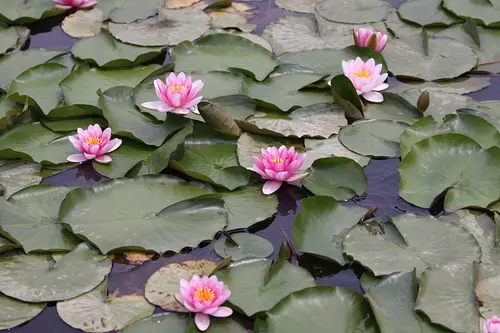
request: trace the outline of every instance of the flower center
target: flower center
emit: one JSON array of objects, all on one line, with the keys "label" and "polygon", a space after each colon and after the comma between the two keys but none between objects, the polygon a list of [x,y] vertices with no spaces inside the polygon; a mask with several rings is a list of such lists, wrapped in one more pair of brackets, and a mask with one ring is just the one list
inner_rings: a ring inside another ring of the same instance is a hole
[{"label": "flower center", "polygon": [[359,70],[353,73],[353,74],[358,77],[363,78],[367,78],[371,77],[372,74],[369,71],[365,70]]},{"label": "flower center", "polygon": [[174,92],[177,92],[182,90],[185,89],[185,86],[181,85],[177,85],[175,86],[169,86],[169,89]]},{"label": "flower center", "polygon": [[272,161],[273,163],[278,164],[284,163],[285,159],[283,158],[273,158]]},{"label": "flower center", "polygon": [[90,145],[95,145],[100,144],[104,141],[99,137],[91,137],[86,140],[86,143]]},{"label": "flower center", "polygon": [[199,288],[195,291],[194,295],[198,300],[203,301],[210,301],[215,298],[215,293],[209,288]]}]

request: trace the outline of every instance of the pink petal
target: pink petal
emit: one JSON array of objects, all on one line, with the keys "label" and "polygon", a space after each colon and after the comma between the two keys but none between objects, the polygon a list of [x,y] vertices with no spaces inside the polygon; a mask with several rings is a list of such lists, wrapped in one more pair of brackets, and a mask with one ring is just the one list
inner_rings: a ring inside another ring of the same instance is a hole
[{"label": "pink petal", "polygon": [[95,159],[96,155],[92,154],[84,153],[85,158],[88,160],[90,160]]},{"label": "pink petal", "polygon": [[362,96],[367,100],[371,102],[378,103],[384,102],[383,101],[384,99],[382,94],[377,92],[367,92],[362,94]]},{"label": "pink petal", "polygon": [[195,323],[197,327],[200,331],[206,331],[208,328],[210,324],[210,319],[208,315],[201,313],[196,313],[195,318]]},{"label": "pink petal", "polygon": [[190,101],[183,106],[184,108],[188,108],[188,109],[192,107],[196,106],[202,101],[203,97],[204,96],[200,96]]},{"label": "pink petal", "polygon": [[293,182],[299,181],[304,179],[305,178],[310,174],[308,173],[304,173],[302,174],[298,174],[290,176],[286,181]]},{"label": "pink petal", "polygon": [[173,108],[161,101],[155,101],[151,102],[146,102],[141,104],[141,106],[145,108],[150,109],[156,110],[162,112],[167,112],[172,110]]},{"label": "pink petal", "polygon": [[112,152],[119,148],[121,145],[123,140],[116,138],[112,140],[111,140],[105,148],[106,148],[106,152],[101,152],[101,154]]},{"label": "pink petal", "polygon": [[78,151],[83,152],[83,148],[81,143],[80,140],[75,137],[71,136],[68,137],[68,138],[71,143]]},{"label": "pink petal", "polygon": [[381,91],[386,89],[390,86],[386,83],[381,83],[380,85],[372,89],[374,91]]},{"label": "pink petal", "polygon": [[228,307],[222,306],[223,307],[219,307],[216,312],[213,313],[212,316],[217,317],[227,317],[232,315],[233,314],[233,310],[232,309]]},{"label": "pink petal", "polygon": [[82,8],[87,8],[92,6],[96,4],[97,2],[96,0],[93,0],[89,1],[85,3],[80,7]]},{"label": "pink petal", "polygon": [[281,187],[282,183],[281,181],[267,181],[264,185],[262,190],[264,194],[269,195],[275,192]]},{"label": "pink petal", "polygon": [[67,159],[69,162],[78,163],[84,162],[88,160],[87,159],[83,154],[74,154],[69,156],[68,155]]},{"label": "pink petal", "polygon": [[175,108],[169,112],[177,114],[179,114],[183,115],[191,113],[189,109],[181,108]]},{"label": "pink petal", "polygon": [[107,155],[102,155],[95,158],[96,163],[97,162],[103,164],[107,164],[111,162],[112,160],[112,158]]}]

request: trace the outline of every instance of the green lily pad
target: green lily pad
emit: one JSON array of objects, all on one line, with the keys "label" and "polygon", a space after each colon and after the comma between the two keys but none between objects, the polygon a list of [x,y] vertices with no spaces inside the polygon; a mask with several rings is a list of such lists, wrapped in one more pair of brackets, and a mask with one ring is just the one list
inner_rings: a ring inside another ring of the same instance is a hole
[{"label": "green lily pad", "polygon": [[316,195],[330,196],[338,200],[348,200],[357,195],[361,195],[366,191],[367,183],[367,179],[362,167],[351,159],[344,157],[328,157],[315,160],[309,170],[310,174],[303,182],[304,186],[310,191]]},{"label": "green lily pad", "polygon": [[392,10],[389,14],[384,21],[384,25],[386,26],[388,32],[392,35],[398,38],[401,38],[413,35],[417,35],[422,33],[422,27],[413,23],[406,21],[402,20],[400,16],[396,10]]},{"label": "green lily pad", "polygon": [[230,190],[246,185],[249,180],[249,173],[238,162],[236,147],[236,141],[233,136],[215,132],[215,131],[206,125],[201,124],[196,126],[192,134],[187,137],[182,148],[172,155],[169,166],[187,175]]},{"label": "green lily pad", "polygon": [[[46,62],[63,53],[56,51],[51,51],[40,49],[28,49],[30,50],[10,53],[0,57],[0,71],[2,75],[0,79],[0,89],[8,90],[11,81],[25,71],[32,67]],[[46,1],[53,1],[51,0],[43,0]]]},{"label": "green lily pad", "polygon": [[143,46],[156,46],[175,45],[185,41],[193,41],[206,33],[210,27],[210,16],[198,8],[187,7],[179,9],[160,9],[158,18],[150,18],[130,23],[123,24],[110,22],[108,26],[110,33],[117,39],[125,43]]},{"label": "green lily pad", "polygon": [[[248,316],[252,316],[256,313],[269,310],[291,293],[297,291],[310,287],[315,286],[315,282],[312,276],[305,269],[291,264],[281,255],[273,265],[271,261],[263,259],[250,259],[237,262],[222,270],[216,272],[217,277],[226,284],[231,291],[231,295],[228,301],[243,313]],[[243,285],[240,281],[246,281]]]},{"label": "green lily pad", "polygon": [[8,99],[12,100],[19,103],[24,103],[41,110],[46,116],[53,109],[64,104],[64,98],[59,84],[63,79],[67,77],[70,72],[68,68],[62,65],[54,63],[47,63],[35,66],[22,73],[13,80],[10,85],[8,95]]},{"label": "green lily pad", "polygon": [[7,163],[0,166],[0,185],[4,191],[3,196],[8,197],[14,193],[27,187],[39,184],[42,179],[40,172],[41,166],[36,163],[21,161],[15,161],[13,162]]},{"label": "green lily pad", "polygon": [[295,73],[293,72],[272,74],[269,78],[261,82],[257,82],[249,78],[244,81],[243,86],[243,93],[248,96],[256,100],[258,105],[269,108],[288,112],[298,108],[318,103],[333,103],[333,98],[330,91],[312,90],[300,90],[303,88],[324,78],[318,74],[303,72]]},{"label": "green lily pad", "polygon": [[[482,332],[479,326],[480,317],[474,293],[474,289],[477,281],[477,272],[473,265],[450,265],[426,270],[422,275],[418,297],[416,303],[415,310],[423,313],[434,323],[442,326],[456,332],[465,332],[478,333]],[[444,298],[450,304],[454,304],[453,308],[443,306]]]},{"label": "green lily pad", "polygon": [[225,227],[227,222],[227,214],[224,209],[222,201],[194,199],[198,196],[211,193],[212,189],[201,184],[189,183],[172,176],[142,176],[134,179],[117,179],[97,184],[89,189],[76,189],[70,192],[62,203],[60,213],[60,221],[75,234],[85,237],[95,244],[104,254],[117,249],[152,250],[160,253],[169,250],[178,251],[187,246],[196,246],[203,240],[212,238],[215,233]]},{"label": "green lily pad", "polygon": [[139,320],[151,316],[156,308],[146,300],[143,296],[131,295],[122,296],[118,297],[114,294],[108,296],[108,284],[106,278],[104,282],[92,290],[75,298],[57,303],[57,313],[64,322],[73,328],[80,329],[86,332],[106,332],[119,330]]},{"label": "green lily pad", "polygon": [[[451,93],[439,91],[427,90],[429,96],[430,104],[428,108],[424,113],[425,116],[432,115],[435,119],[439,121],[446,115],[455,113],[458,109],[472,106],[476,103],[470,97],[461,95],[456,93]],[[415,107],[417,107],[417,102],[419,97],[426,89],[421,90],[419,89],[408,89],[399,95]]]},{"label": "green lily pad", "polygon": [[27,106],[23,104],[19,104],[13,101],[7,99],[7,93],[0,90],[0,129],[6,128],[9,123],[9,120],[25,110]]},{"label": "green lily pad", "polygon": [[73,14],[71,14],[65,17],[61,24],[61,29],[68,35],[75,38],[84,38],[91,37],[95,36],[100,33],[101,29],[103,26],[104,16],[102,11],[94,7],[89,10],[80,10]]},{"label": "green lily pad", "polygon": [[139,2],[122,0],[99,0],[97,3],[96,8],[102,11],[106,20],[109,19],[114,22],[119,23],[129,23],[140,19],[144,19],[156,15],[158,12],[158,0],[144,0]]},{"label": "green lily pad", "polygon": [[475,289],[475,293],[481,305],[479,309],[483,318],[491,318],[492,316],[497,314],[500,309],[500,305],[498,292],[498,288],[500,284],[500,276],[496,275],[496,276],[491,277],[478,281]]},{"label": "green lily pad", "polygon": [[42,303],[34,304],[22,302],[8,297],[0,294],[0,330],[7,330],[13,328],[26,322],[32,319],[38,315],[45,308],[46,304]]},{"label": "green lily pad", "polygon": [[13,50],[17,50],[21,48],[25,44],[29,37],[30,31],[26,27],[18,26],[14,26],[10,27],[0,26],[0,54],[3,54]]},{"label": "green lily pad", "polygon": [[452,13],[464,19],[468,17],[474,18],[480,25],[484,25],[489,27],[496,28],[500,27],[500,5],[497,3],[492,4],[490,1],[460,0],[443,0],[443,7],[448,10]]},{"label": "green lily pad", "polygon": [[256,24],[252,24],[248,23],[244,15],[238,13],[219,11],[213,11],[209,13],[211,20],[211,27],[216,29],[235,28],[244,32],[250,32],[256,29]]},{"label": "green lily pad", "polygon": [[231,238],[239,245],[235,245],[224,237],[219,238],[214,244],[214,249],[218,255],[224,258],[231,257],[232,260],[237,261],[244,259],[255,258],[264,259],[270,256],[274,250],[273,245],[263,237],[249,233],[237,233],[231,234]]},{"label": "green lily pad", "polygon": [[361,295],[345,288],[324,286],[319,286],[295,292],[283,300],[268,313],[268,333],[291,332],[334,332],[353,333],[357,332],[358,325],[362,323],[367,314],[368,308]]},{"label": "green lily pad", "polygon": [[253,33],[243,32],[239,30],[235,29],[210,29],[205,35],[220,33],[222,33],[236,35],[240,36],[249,40],[256,44],[260,45],[271,52],[273,52],[272,46],[265,39],[260,36]]},{"label": "green lily pad", "polygon": [[349,207],[338,204],[334,198],[325,196],[314,196],[316,197],[307,198],[300,200],[301,211],[295,219],[293,226],[293,234],[295,243],[299,251],[330,259],[342,265],[346,263],[342,251],[342,240],[352,227],[356,225],[359,221],[366,213],[366,209],[358,207]]},{"label": "green lily pad", "polygon": [[402,133],[409,127],[406,123],[396,122],[385,120],[362,120],[356,122],[341,129],[339,133],[339,141],[347,148],[355,152],[366,156],[387,157],[398,157],[400,153],[399,138]]},{"label": "green lily pad", "polygon": [[[404,77],[417,78],[431,81],[439,79],[449,79],[457,77],[464,73],[469,71],[477,64],[478,58],[471,48],[451,38],[437,37],[428,37],[428,56],[424,52],[422,35],[412,35],[399,39],[393,39],[383,51],[385,59],[391,72],[395,75]],[[413,66],[408,66],[409,62]]]},{"label": "green lily pad", "polygon": [[291,11],[303,13],[311,13],[311,14],[315,13],[315,9],[317,1],[319,0],[276,0],[276,4],[277,6],[286,10]]},{"label": "green lily pad", "polygon": [[482,118],[477,116],[464,114],[460,115],[456,115],[450,114],[445,117],[443,124],[438,124],[432,116],[428,116],[418,121],[404,131],[400,138],[401,156],[404,158],[410,151],[412,146],[416,143],[429,137],[437,134],[456,133],[462,134],[474,140],[484,148],[488,148],[494,146],[500,146],[500,134],[498,130],[487,121]]},{"label": "green lily pad", "polygon": [[498,169],[500,161],[500,148],[495,146],[485,150],[475,141],[464,135],[451,133],[436,135],[414,144],[409,152],[402,161],[398,169],[401,176],[401,182],[399,188],[399,195],[408,202],[421,207],[430,207],[436,198],[444,196],[444,209],[449,212],[465,207],[486,207],[492,202],[498,200],[498,189],[500,185],[500,173]]},{"label": "green lily pad", "polygon": [[76,57],[83,60],[92,62],[96,64],[100,67],[124,67],[136,65],[144,63],[160,55],[163,49],[162,47],[140,47],[123,43],[114,39],[110,33],[103,28],[97,36],[83,39],[74,44],[71,50],[72,54]]},{"label": "green lily pad", "polygon": [[55,262],[50,255],[27,255],[17,252],[9,252],[0,256],[0,291],[6,295],[23,301],[36,303],[43,302],[65,300],[78,296],[91,290],[101,283],[110,270],[112,265],[111,261],[86,243],[82,243],[74,250]]},{"label": "green lily pad", "polygon": [[17,249],[21,248],[21,245],[13,242],[4,237],[0,236],[0,253],[1,253]]},{"label": "green lily pad", "polygon": [[419,25],[427,27],[448,26],[462,21],[462,20],[448,13],[441,8],[442,0],[426,0],[422,1],[416,0],[406,0],[399,5],[398,12],[402,19],[406,20]]},{"label": "green lily pad", "polygon": [[189,281],[193,275],[210,275],[218,265],[215,262],[203,259],[204,260],[192,261],[186,261],[179,263],[175,263],[169,264],[161,268],[152,274],[145,285],[145,296],[149,302],[162,308],[169,311],[184,312],[188,312],[175,298],[174,296],[179,293],[180,281],[182,279]]},{"label": "green lily pad", "polygon": [[478,243],[474,236],[458,225],[445,219],[428,216],[418,216],[410,214],[405,214],[389,220],[405,240],[402,244],[396,244],[391,239],[378,235],[372,235],[364,228],[354,227],[344,239],[343,246],[345,254],[367,267],[377,276],[391,274],[397,272],[410,272],[416,269],[419,276],[427,267],[434,267],[452,263],[470,263],[478,260],[481,254]]},{"label": "green lily pad", "polygon": [[493,125],[500,131],[500,103],[497,101],[484,101],[482,102],[478,102],[468,106],[468,107],[457,110],[457,114],[470,114],[475,115],[481,117],[489,122]]},{"label": "green lily pad", "polygon": [[316,6],[316,11],[324,18],[330,21],[345,23],[357,24],[382,21],[390,12],[393,8],[389,2],[382,0],[354,0],[350,1],[334,0],[321,0]]},{"label": "green lily pad", "polygon": [[384,103],[371,104],[367,104],[364,114],[366,119],[389,120],[396,122],[402,122],[411,125],[423,117],[423,116],[414,105],[401,96],[393,93],[387,92],[383,93],[384,99]]},{"label": "green lily pad", "polygon": [[[486,77],[460,77],[459,79],[434,82],[428,82],[412,81],[395,85],[387,89],[386,92],[397,94],[404,92],[411,89],[415,89],[419,91],[438,92],[460,94],[466,94],[480,90],[489,86],[490,84],[490,78]],[[445,31],[453,30],[453,28],[443,30]],[[371,104],[367,107],[373,106],[379,104]]]},{"label": "green lily pad", "polygon": [[75,131],[75,129],[80,128],[88,128],[89,125],[99,124],[102,129],[108,127],[108,123],[106,119],[102,117],[96,116],[88,116],[86,117],[76,118],[60,119],[56,119],[44,118],[40,119],[41,123],[46,127],[48,127],[51,131],[59,133],[66,133]]},{"label": "green lily pad", "polygon": [[22,245],[25,252],[28,253],[34,251],[69,251],[74,249],[81,241],[62,227],[59,223],[58,215],[60,204],[71,188],[48,185],[39,185],[26,188],[10,196],[9,201],[0,201],[1,212],[0,215],[0,228],[2,234]]},{"label": "green lily pad", "polygon": [[56,8],[54,2],[51,0],[39,0],[35,1],[17,0],[12,0],[10,1],[6,1],[2,4],[2,8],[0,10],[0,21],[9,24],[25,24],[30,23],[64,13],[67,9]]},{"label": "green lily pad", "polygon": [[264,80],[274,69],[278,64],[278,60],[271,52],[259,45],[252,42],[245,38],[236,35],[224,34],[213,34],[201,38],[193,42],[186,41],[176,46],[172,49],[172,57],[174,61],[176,71],[192,72],[201,71],[241,71],[247,74],[252,74],[259,81]]},{"label": "green lily pad", "polygon": [[310,165],[316,160],[322,158],[336,156],[350,158],[363,167],[369,164],[370,158],[356,153],[349,150],[342,145],[338,139],[338,135],[335,135],[325,140],[305,138],[304,143],[306,149],[307,155],[306,161],[305,163]]}]

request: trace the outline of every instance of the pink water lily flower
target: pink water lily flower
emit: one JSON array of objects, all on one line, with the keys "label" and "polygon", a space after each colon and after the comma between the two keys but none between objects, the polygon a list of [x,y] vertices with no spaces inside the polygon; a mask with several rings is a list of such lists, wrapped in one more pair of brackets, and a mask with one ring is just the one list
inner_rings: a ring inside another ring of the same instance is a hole
[{"label": "pink water lily flower", "polygon": [[[353,31],[354,39],[356,45],[363,47],[369,47],[374,49],[375,51],[380,53],[385,47],[388,41],[388,35],[377,32],[375,34],[371,28],[361,28],[357,31]],[[368,41],[372,35],[376,35],[371,39],[375,38],[375,42],[373,45],[369,45]]]},{"label": "pink water lily flower", "polygon": [[107,154],[119,148],[122,143],[122,140],[116,138],[110,141],[111,133],[111,128],[106,128],[103,132],[99,124],[89,125],[88,129],[86,130],[79,128],[77,130],[77,137],[71,136],[68,137],[69,140],[77,150],[81,152],[81,154],[73,154],[66,159],[71,162],[80,163],[89,160],[94,160],[97,162],[105,164],[109,163],[113,160]]},{"label": "pink water lily flower", "polygon": [[485,322],[483,326],[483,333],[500,333],[500,318],[497,317],[497,316],[493,316]]},{"label": "pink water lily flower", "polygon": [[61,8],[68,9],[73,7],[78,8],[87,8],[92,6],[96,4],[98,2],[95,0],[52,0],[57,3],[56,7]]},{"label": "pink water lily flower", "polygon": [[263,193],[267,195],[273,193],[279,189],[284,181],[293,182],[304,179],[308,175],[307,173],[299,174],[295,174],[305,161],[306,153],[298,154],[293,146],[288,149],[286,146],[281,146],[279,149],[275,147],[261,148],[262,160],[254,156],[254,163],[253,170],[260,174],[264,179],[268,180],[263,187]]},{"label": "pink water lily flower", "polygon": [[387,73],[381,75],[382,64],[375,65],[375,62],[373,58],[369,59],[366,63],[360,58],[358,57],[354,60],[342,61],[342,64],[344,75],[348,77],[352,82],[358,94],[367,100],[373,102],[383,102],[383,95],[378,92],[389,87],[389,85],[383,82],[389,77]]},{"label": "pink water lily flower", "polygon": [[180,294],[175,295],[176,300],[180,303],[189,311],[195,313],[195,323],[199,330],[206,331],[210,324],[210,316],[219,317],[227,317],[232,315],[233,311],[230,307],[220,306],[230,297],[231,293],[227,286],[223,282],[218,280],[216,276],[202,276],[194,275],[189,282],[181,278],[180,285]]},{"label": "pink water lily flower", "polygon": [[193,82],[191,76],[186,76],[182,71],[177,77],[173,72],[168,76],[165,84],[159,79],[155,80],[154,83],[156,93],[160,100],[161,101],[146,102],[141,104],[144,107],[150,109],[154,109],[160,112],[171,112],[179,114],[187,114],[191,112],[199,114],[197,106],[204,97],[198,95],[203,87],[203,83],[200,79]]}]

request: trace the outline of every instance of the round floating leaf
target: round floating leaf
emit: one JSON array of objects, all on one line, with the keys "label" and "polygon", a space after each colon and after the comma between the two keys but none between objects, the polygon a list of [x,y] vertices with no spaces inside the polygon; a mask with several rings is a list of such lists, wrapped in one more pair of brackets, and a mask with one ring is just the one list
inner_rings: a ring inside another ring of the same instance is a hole
[{"label": "round floating leaf", "polygon": [[210,275],[217,266],[217,263],[203,259],[198,261],[187,261],[180,263],[175,263],[164,266],[150,276],[145,287],[145,296],[150,303],[162,307],[164,310],[182,312],[187,312],[187,310],[176,300],[174,296],[179,293],[180,281],[182,279],[189,281],[193,275]]},{"label": "round floating leaf", "polygon": [[91,290],[101,283],[110,270],[112,265],[111,261],[90,246],[86,243],[82,243],[74,250],[55,262],[50,255],[25,255],[18,252],[9,252],[0,256],[0,291],[6,295],[23,301],[36,303],[43,302],[65,300],[78,296]]},{"label": "round floating leaf", "polygon": [[404,244],[398,244],[380,235],[372,235],[363,228],[359,227],[353,228],[345,238],[343,242],[344,252],[367,267],[377,276],[386,275],[397,272],[412,272],[416,267],[419,276],[426,267],[434,267],[451,263],[470,263],[478,260],[481,254],[477,239],[463,228],[454,223],[447,220],[430,216],[420,216],[405,214],[390,220],[404,239]]},{"label": "round floating leaf", "polygon": [[108,127],[108,122],[103,117],[93,116],[88,116],[80,118],[58,119],[54,119],[44,118],[40,119],[42,124],[46,127],[55,132],[60,133],[66,133],[75,131],[75,129],[80,128],[88,128],[89,125],[99,124],[102,129]]},{"label": "round floating leaf", "polygon": [[493,4],[489,1],[460,0],[443,0],[443,7],[451,12],[456,15],[464,19],[468,17],[474,18],[479,24],[494,28],[500,27],[500,7],[497,2]]},{"label": "round floating leaf", "polygon": [[21,248],[21,245],[15,243],[5,238],[0,236],[0,253],[5,252],[16,249]]},{"label": "round floating leaf", "polygon": [[273,71],[278,64],[278,60],[271,52],[259,45],[252,42],[245,38],[236,35],[224,34],[213,34],[201,38],[192,43],[188,41],[181,43],[172,49],[172,57],[174,61],[176,71],[193,72],[198,71],[237,70],[246,73],[252,73],[257,80],[261,81],[265,79],[269,73]]},{"label": "round floating leaf", "polygon": [[156,15],[158,11],[159,0],[144,0],[139,2],[123,0],[99,0],[96,6],[96,8],[101,10],[104,14],[105,19],[109,19],[114,22],[121,23],[126,23],[133,22],[140,19],[144,19]]},{"label": "round floating leaf", "polygon": [[25,303],[8,297],[0,294],[0,330],[5,330],[13,328],[26,322],[37,316],[45,307],[47,305],[45,303],[41,303],[35,304]]},{"label": "round floating leaf", "polygon": [[256,24],[249,24],[246,19],[244,15],[238,13],[224,12],[210,12],[209,14],[211,18],[211,24],[212,28],[218,29],[231,28],[235,28],[240,30],[244,32],[251,32],[256,28]]},{"label": "round floating leaf", "polygon": [[14,26],[10,27],[0,26],[0,54],[6,53],[10,51],[20,49],[26,42],[30,35],[30,31],[28,28],[20,26]]},{"label": "round floating leaf", "polygon": [[15,162],[6,163],[0,166],[0,185],[4,190],[3,196],[8,197],[14,193],[26,187],[39,184],[42,179],[40,172],[41,168],[39,164],[21,161],[13,161]]},{"label": "round floating leaf", "polygon": [[13,101],[7,100],[7,93],[0,89],[0,129],[6,128],[9,123],[9,119],[21,113],[25,110],[27,106],[23,104],[19,104]]},{"label": "round floating leaf", "polygon": [[455,115],[452,114],[445,116],[443,124],[438,124],[432,116],[428,116],[418,121],[404,131],[400,138],[401,156],[404,158],[410,151],[412,146],[416,143],[429,137],[437,134],[454,133],[462,134],[474,140],[484,148],[488,148],[492,146],[500,146],[500,134],[498,130],[487,121],[482,118],[477,116],[464,114],[460,115]]},{"label": "round floating leaf", "polygon": [[70,188],[48,185],[39,185],[26,188],[10,196],[9,201],[0,201],[0,228],[2,233],[22,245],[25,252],[28,253],[34,251],[69,251],[75,248],[80,242],[80,240],[63,228],[59,223],[58,214],[60,204],[66,195],[71,190]]},{"label": "round floating leaf", "polygon": [[260,45],[271,52],[273,52],[272,46],[265,39],[258,35],[250,33],[244,32],[234,29],[211,29],[204,35],[223,33],[237,35],[241,37],[245,38],[251,41],[256,44]]},{"label": "round floating leaf", "polygon": [[[428,269],[422,274],[422,278],[420,284],[420,288],[416,304],[415,310],[423,312],[433,323],[444,326],[455,332],[463,332],[480,333],[479,323],[480,318],[474,293],[474,289],[477,281],[477,272],[472,265],[450,265],[438,268]],[[443,306],[443,299],[449,304],[453,304],[453,307]]]},{"label": "round floating leaf", "polygon": [[131,23],[121,24],[110,22],[108,27],[111,34],[116,38],[126,43],[144,46],[156,46],[175,45],[185,41],[193,41],[207,32],[210,26],[210,17],[206,13],[199,9],[188,7],[179,9],[161,9],[158,18],[151,18]]},{"label": "round floating leaf", "polygon": [[384,103],[376,104],[375,103],[366,105],[366,109],[364,115],[366,119],[389,120],[397,122],[402,122],[411,125],[416,121],[422,118],[423,116],[414,105],[401,96],[393,93],[383,93],[384,99]]},{"label": "round floating leaf", "polygon": [[293,1],[287,0],[276,0],[276,4],[277,6],[286,10],[291,11],[303,13],[315,13],[315,8],[318,1],[316,0],[291,0]]},{"label": "round floating leaf", "polygon": [[49,51],[41,49],[30,49],[26,51],[10,53],[1,57],[0,58],[0,72],[3,74],[0,78],[0,89],[8,90],[9,85],[11,81],[23,72],[36,65],[44,63],[61,54],[61,52],[55,51]]},{"label": "round floating leaf", "polygon": [[[391,72],[397,76],[420,78],[429,81],[440,79],[453,78],[471,70],[477,63],[477,57],[471,48],[457,41],[450,38],[438,37],[428,37],[428,55],[426,55],[423,46],[423,40],[421,35],[412,35],[399,39],[393,39],[383,51],[385,59]],[[407,66],[410,62],[413,66]]]},{"label": "round floating leaf", "polygon": [[344,157],[329,157],[315,160],[310,169],[310,174],[303,182],[304,186],[310,191],[316,195],[330,196],[338,200],[346,200],[350,199],[356,195],[361,195],[366,191],[367,183],[367,179],[362,167],[351,159]]},{"label": "round floating leaf", "polygon": [[439,134],[421,141],[413,145],[410,151],[402,161],[398,169],[401,176],[401,182],[399,188],[399,195],[407,201],[421,207],[430,207],[436,198],[444,196],[444,209],[449,212],[460,208],[473,206],[486,207],[492,202],[498,199],[498,190],[500,186],[500,148],[496,146],[483,150],[477,142],[461,134]]},{"label": "round floating leaf", "polygon": [[[269,310],[291,293],[309,287],[316,286],[313,277],[305,270],[288,262],[284,257],[280,257],[272,266],[271,261],[259,259],[244,260],[233,264],[227,268],[221,270],[216,273],[219,279],[225,283],[231,291],[229,302],[235,306],[248,316],[252,316],[256,313]],[[246,281],[242,285],[241,281]]]},{"label": "round floating leaf", "polygon": [[163,7],[170,9],[174,9],[192,6],[193,5],[199,2],[201,0],[165,0],[165,6]]},{"label": "round floating leaf", "polygon": [[349,23],[365,23],[382,21],[390,12],[393,8],[389,2],[382,0],[354,0],[350,1],[332,0],[321,0],[316,7],[316,11],[325,19],[336,22]]},{"label": "round floating leaf", "polygon": [[173,168],[187,175],[231,190],[247,184],[249,179],[249,173],[238,162],[236,150],[236,142],[233,136],[228,135],[216,132],[206,125],[195,126],[194,133],[187,137],[182,150],[173,155],[169,165]]},{"label": "round floating leaf", "polygon": [[71,327],[82,330],[86,332],[107,332],[119,330],[139,320],[151,316],[156,308],[151,304],[142,296],[131,295],[116,297],[117,293],[107,296],[108,289],[107,278],[106,280],[90,292],[69,300],[57,303],[57,312],[63,321]]},{"label": "round floating leaf", "polygon": [[457,110],[457,113],[462,114],[472,114],[481,117],[485,119],[496,127],[500,132],[500,103],[497,101],[486,101],[482,102],[477,102],[470,105],[466,108],[460,109],[462,110]]},{"label": "round floating leaf", "polygon": [[77,38],[82,38],[95,36],[100,32],[103,25],[104,17],[103,12],[96,8],[89,10],[80,10],[73,14],[68,15],[61,24],[61,27],[64,32],[70,36]]},{"label": "round floating leaf", "polygon": [[22,104],[27,101],[28,105],[40,109],[46,115],[53,109],[64,104],[64,99],[62,95],[62,91],[58,84],[71,72],[68,68],[62,65],[54,63],[45,63],[31,68],[21,74],[11,82],[8,94],[8,98]]},{"label": "round floating leaf", "polygon": [[399,137],[409,126],[404,123],[385,120],[362,120],[354,123],[343,128],[339,133],[339,139],[342,144],[349,149],[359,154],[368,156],[385,157],[398,157],[400,149],[399,144]]},{"label": "round floating leaf", "polygon": [[8,131],[0,137],[0,158],[15,159],[19,158],[28,160],[31,159],[36,162],[41,163],[51,163],[55,164],[62,163],[67,163],[66,157],[76,152],[74,148],[66,137],[55,133],[46,128],[42,125],[38,123],[34,123],[29,125],[19,126]]},{"label": "round floating leaf", "polygon": [[[430,105],[423,115],[431,115],[435,117],[435,119],[440,120],[445,116],[449,114],[456,113],[456,109],[464,108],[476,104],[470,97],[461,95],[456,93],[450,93],[437,91],[427,90],[429,95]],[[426,89],[421,90],[419,89],[408,89],[399,95],[415,107],[417,107],[417,102],[419,97]]]},{"label": "round floating leaf", "polygon": [[338,287],[320,286],[309,288],[295,292],[283,300],[268,313],[268,333],[291,332],[338,332],[353,333],[357,332],[358,325],[362,323],[367,314],[368,309],[361,295],[350,290]]},{"label": "round floating leaf", "polygon": [[251,258],[257,258],[264,259],[268,257],[273,253],[274,249],[272,244],[264,238],[250,233],[237,233],[235,234],[231,234],[231,237],[238,245],[233,244],[230,240],[222,237],[217,240],[214,245],[214,249],[218,255],[224,258],[229,257],[235,261]]},{"label": "round floating leaf", "polygon": [[309,253],[330,259],[344,266],[345,260],[342,251],[342,240],[352,227],[355,226],[366,213],[365,209],[358,207],[350,207],[339,205],[333,197],[317,196],[300,200],[301,211],[295,219],[293,226],[293,234],[295,243],[298,249],[302,252]]},{"label": "round floating leaf", "polygon": [[126,67],[141,64],[150,60],[158,56],[162,51],[163,47],[140,47],[128,44],[122,43],[114,39],[107,30],[103,29],[97,36],[80,40],[72,47],[71,51],[74,56],[78,58],[96,63],[100,67]]},{"label": "round floating leaf", "polygon": [[[340,129],[347,124],[343,109],[334,104],[328,103],[318,103],[301,108],[286,114],[278,111],[268,111],[263,115],[256,115],[246,119],[244,123],[240,123],[240,127],[243,126],[243,130],[265,134],[284,136],[303,137],[315,137],[328,138],[333,134],[337,134]],[[247,129],[244,125],[247,123],[251,124]]]},{"label": "round floating leaf", "polygon": [[462,20],[448,13],[441,8],[442,0],[406,0],[399,5],[398,12],[402,19],[415,23],[421,26],[429,27],[440,26],[448,26],[462,21]]},{"label": "round floating leaf", "polygon": [[220,200],[191,199],[201,195],[211,193],[213,190],[200,184],[189,183],[172,176],[145,176],[132,179],[117,179],[97,184],[89,189],[76,189],[70,192],[61,205],[60,216],[61,222],[76,234],[86,237],[104,253],[117,249],[150,250],[161,252],[169,250],[178,251],[187,246],[196,246],[203,240],[212,238],[215,233],[225,227],[227,222],[227,215]]},{"label": "round floating leaf", "polygon": [[490,318],[498,313],[500,309],[500,298],[499,296],[500,276],[497,275],[483,280],[479,280],[475,288],[475,293],[481,305],[480,309],[481,315],[485,318]]},{"label": "round floating leaf", "polygon": [[30,23],[64,13],[67,9],[56,8],[53,0],[39,0],[35,1],[17,0],[11,0],[7,1],[3,1],[0,11],[0,21],[10,24],[23,24]]},{"label": "round floating leaf", "polygon": [[335,135],[325,140],[314,139],[310,139],[306,138],[304,142],[307,154],[306,161],[311,162],[307,164],[310,164],[320,158],[330,157],[335,156],[345,157],[353,160],[361,166],[364,167],[370,162],[370,158],[353,152],[344,147],[340,142],[337,135]]},{"label": "round floating leaf", "polygon": [[286,73],[277,73],[272,75],[268,78],[261,82],[257,82],[249,78],[244,81],[243,88],[243,93],[257,101],[258,105],[269,108],[276,109],[286,112],[298,108],[318,103],[326,102],[330,103],[334,101],[330,91],[312,90],[300,90],[303,88],[322,79],[322,75],[310,73],[297,73],[290,72]]},{"label": "round floating leaf", "polygon": [[[403,83],[393,86],[386,90],[386,92],[397,94],[407,91],[411,89],[415,89],[419,91],[438,92],[460,94],[466,94],[477,91],[487,87],[491,84],[489,77],[461,77],[455,80],[440,82],[419,82],[419,81]],[[378,104],[371,104],[368,106],[373,106]],[[451,28],[443,31],[453,30]]]}]

